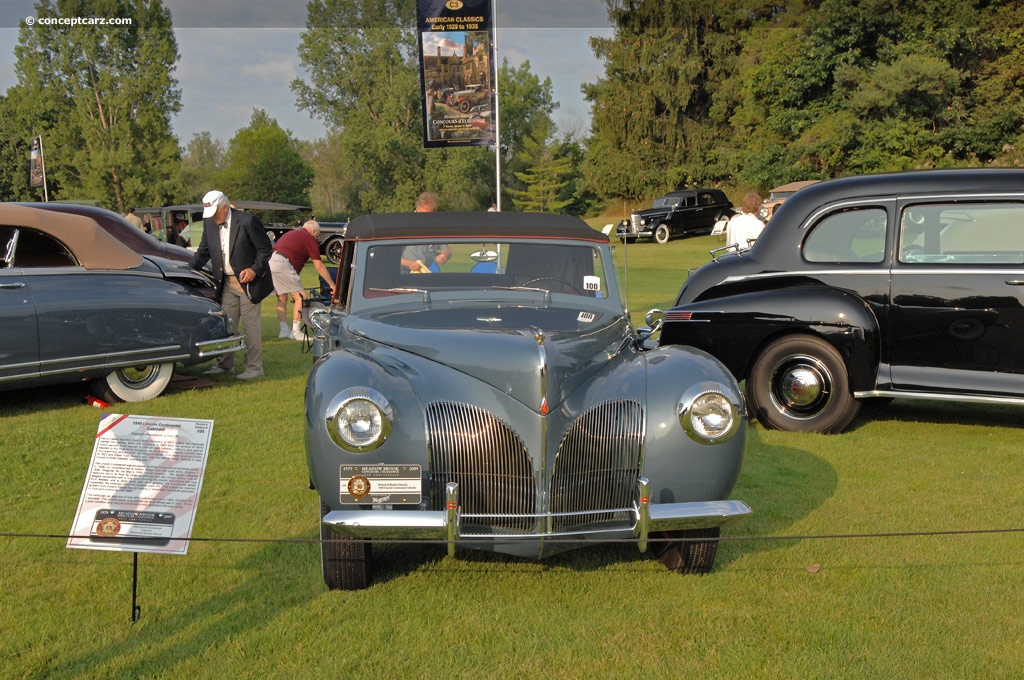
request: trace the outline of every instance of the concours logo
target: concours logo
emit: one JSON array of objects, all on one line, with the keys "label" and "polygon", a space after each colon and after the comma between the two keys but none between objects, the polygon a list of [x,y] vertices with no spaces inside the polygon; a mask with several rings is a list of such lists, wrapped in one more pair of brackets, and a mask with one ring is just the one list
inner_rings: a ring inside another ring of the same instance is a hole
[{"label": "concours logo", "polygon": [[349,494],[355,498],[360,499],[368,495],[370,490],[370,484],[368,479],[365,476],[357,475],[351,478],[348,482],[347,487]]},{"label": "concours logo", "polygon": [[445,4],[446,8],[453,11],[457,11],[463,8],[464,4],[461,0],[448,0]]},{"label": "concours logo", "polygon": [[112,517],[107,517],[97,523],[96,530],[97,536],[104,538],[111,538],[116,536],[119,534],[121,526],[120,522],[116,519]]}]

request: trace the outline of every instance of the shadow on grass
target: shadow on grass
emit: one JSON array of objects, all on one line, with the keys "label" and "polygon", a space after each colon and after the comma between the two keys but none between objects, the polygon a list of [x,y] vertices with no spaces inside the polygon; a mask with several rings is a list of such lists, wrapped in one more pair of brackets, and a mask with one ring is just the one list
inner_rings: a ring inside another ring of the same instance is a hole
[{"label": "shadow on grass", "polygon": [[[94,636],[95,644],[76,655],[52,659],[39,676],[46,677],[93,677],[99,668],[123,678],[155,677],[167,674],[169,669],[206,657],[219,646],[230,645],[233,638],[249,634],[260,625],[271,627],[281,614],[295,607],[305,606],[324,592],[317,582],[296,583],[291,587],[282,587],[281,575],[295,572],[296,550],[307,553],[293,543],[270,543],[231,566],[246,573],[237,584],[168,615],[161,611],[146,607],[146,589],[156,587],[146,575],[146,566],[140,562],[140,605],[142,609],[141,625],[129,635]],[[111,626],[131,626],[127,607],[124,620],[110,621]],[[193,602],[188,593],[183,593],[182,602]]]},{"label": "shadow on grass", "polygon": [[33,413],[44,410],[69,408],[84,405],[86,396],[88,392],[86,384],[61,384],[9,390],[0,392],[0,416],[13,416]]}]

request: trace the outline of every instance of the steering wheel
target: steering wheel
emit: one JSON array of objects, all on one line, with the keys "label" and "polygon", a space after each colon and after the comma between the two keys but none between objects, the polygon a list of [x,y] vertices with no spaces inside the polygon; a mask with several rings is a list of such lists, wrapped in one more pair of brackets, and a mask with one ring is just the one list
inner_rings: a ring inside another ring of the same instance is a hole
[{"label": "steering wheel", "polygon": [[563,288],[565,293],[566,292],[579,295],[583,295],[583,291],[566,280],[557,277],[549,276],[543,276],[532,279],[521,284],[524,287],[529,287],[533,284],[544,281],[554,282]]}]

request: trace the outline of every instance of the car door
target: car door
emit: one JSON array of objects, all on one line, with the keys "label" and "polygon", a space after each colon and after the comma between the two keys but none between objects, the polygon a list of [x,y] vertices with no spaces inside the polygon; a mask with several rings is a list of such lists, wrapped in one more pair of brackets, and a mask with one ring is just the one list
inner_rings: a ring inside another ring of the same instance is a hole
[{"label": "car door", "polygon": [[14,267],[13,256],[17,241],[17,228],[0,226],[0,382],[11,381],[20,377],[32,377],[39,374],[39,354],[38,329],[35,309],[23,270]]},{"label": "car door", "polygon": [[943,392],[955,394],[1024,395],[1024,200],[965,199],[904,203],[901,207],[899,249],[892,276],[891,370],[893,385],[897,390]]},{"label": "car door", "polygon": [[695,232],[710,231],[714,226],[717,217],[718,207],[715,195],[712,192],[705,191],[696,193],[696,207],[687,222],[687,231]]}]

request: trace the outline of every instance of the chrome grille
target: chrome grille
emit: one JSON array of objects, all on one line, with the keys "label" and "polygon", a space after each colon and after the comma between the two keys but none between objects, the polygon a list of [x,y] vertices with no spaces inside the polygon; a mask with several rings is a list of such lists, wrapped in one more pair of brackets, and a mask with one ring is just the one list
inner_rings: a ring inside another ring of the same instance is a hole
[{"label": "chrome grille", "polygon": [[431,460],[431,475],[430,488],[432,509],[443,510],[446,482],[459,483],[459,498],[462,515],[491,515],[486,523],[493,529],[528,531],[534,528],[535,518],[531,516],[536,512],[536,483],[530,458],[523,442],[507,424],[482,409],[471,405],[449,402],[436,402],[427,406],[425,416]]},{"label": "chrome grille", "polygon": [[637,214],[631,214],[630,220],[630,224],[632,228],[630,233],[638,233],[641,229],[641,216]]},{"label": "chrome grille", "polygon": [[[572,425],[562,440],[555,461],[551,489],[551,513],[585,513],[596,510],[631,507],[637,498],[643,428],[643,408],[635,401],[617,400],[602,403],[585,412]],[[604,512],[580,515],[556,515],[553,519],[553,529],[559,531],[597,522],[628,521],[625,513]]]}]

